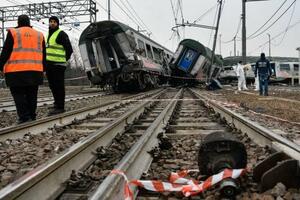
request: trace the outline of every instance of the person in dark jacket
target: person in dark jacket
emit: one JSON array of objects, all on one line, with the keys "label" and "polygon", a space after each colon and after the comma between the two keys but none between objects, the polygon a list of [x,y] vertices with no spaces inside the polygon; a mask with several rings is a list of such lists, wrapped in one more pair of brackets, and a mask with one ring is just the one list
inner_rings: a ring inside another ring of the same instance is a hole
[{"label": "person in dark jacket", "polygon": [[59,19],[55,16],[49,17],[49,30],[47,38],[46,49],[46,73],[50,88],[52,92],[54,99],[54,104],[50,111],[49,111],[48,115],[53,115],[65,112],[64,106],[65,102],[65,88],[64,79],[67,62],[70,58],[73,51],[68,35],[63,31],[59,27]]},{"label": "person in dark jacket", "polygon": [[272,74],[272,70],[270,65],[269,60],[267,60],[264,53],[261,53],[261,55],[260,59],[256,62],[255,73],[255,77],[259,76],[258,77],[259,81],[259,87],[260,95],[268,96],[268,83],[269,79]]},{"label": "person in dark jacket", "polygon": [[43,82],[43,69],[44,71],[46,53],[45,48],[45,43],[43,34],[33,29],[30,25],[30,21],[28,15],[20,15],[18,18],[18,27],[9,29],[6,38],[0,58],[0,71],[4,73],[6,84],[9,87],[15,103],[18,116],[18,124],[28,122],[36,119],[37,98],[38,88]]}]

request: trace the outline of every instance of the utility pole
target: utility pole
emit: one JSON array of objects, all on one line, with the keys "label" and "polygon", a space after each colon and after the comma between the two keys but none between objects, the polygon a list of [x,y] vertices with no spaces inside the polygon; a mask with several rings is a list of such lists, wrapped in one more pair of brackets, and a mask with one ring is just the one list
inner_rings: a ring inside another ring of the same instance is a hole
[{"label": "utility pole", "polygon": [[242,0],[242,58],[243,64],[246,64],[246,0]]},{"label": "utility pole", "polygon": [[223,35],[219,34],[219,53],[221,56],[221,36]]},{"label": "utility pole", "polygon": [[[219,8],[217,22],[216,29],[214,37],[213,49],[212,50],[213,56],[212,60],[213,60],[215,53],[217,38],[219,26],[220,19],[221,15],[222,3],[223,0],[219,0]],[[213,62],[212,63],[213,65]]]},{"label": "utility pole", "polygon": [[111,18],[111,11],[110,4],[110,0],[108,0],[108,19],[110,22]]},{"label": "utility pole", "polygon": [[234,38],[234,56],[236,56],[236,35]]},{"label": "utility pole", "polygon": [[246,63],[246,54],[247,56],[246,49],[246,2],[263,1],[269,1],[267,0],[242,0],[242,60],[245,65]]},{"label": "utility pole", "polygon": [[[214,41],[213,45],[212,54],[211,66],[212,66],[214,62],[215,53],[217,38],[219,26],[220,19],[221,15],[222,5],[223,0],[219,0],[219,8],[217,22],[216,29],[214,37]],[[207,83],[209,84],[211,80],[211,68],[213,67],[210,67],[208,71],[207,72]]]},{"label": "utility pole", "polygon": [[269,33],[267,33],[268,37],[269,49],[269,60],[271,60],[271,38],[269,37],[271,37]]},{"label": "utility pole", "polygon": [[298,63],[298,77],[299,75],[298,80],[298,85],[300,85],[300,47],[299,47],[295,50],[297,50],[299,54]]}]

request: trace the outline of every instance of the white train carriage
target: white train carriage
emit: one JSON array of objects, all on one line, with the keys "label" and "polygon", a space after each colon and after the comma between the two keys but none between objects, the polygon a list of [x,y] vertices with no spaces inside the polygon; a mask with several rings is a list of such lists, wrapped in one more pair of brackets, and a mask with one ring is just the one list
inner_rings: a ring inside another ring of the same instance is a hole
[{"label": "white train carriage", "polygon": [[[289,83],[291,81],[292,77],[295,79],[299,79],[299,63],[297,62],[289,62],[275,61],[271,61],[270,63],[272,70],[272,75],[270,79],[271,82],[285,82]],[[220,75],[221,80],[225,81],[226,82],[230,82],[237,79],[235,71],[235,66],[225,66],[222,71]],[[253,63],[245,65],[245,72],[247,81],[254,81],[255,77],[255,63]]]}]

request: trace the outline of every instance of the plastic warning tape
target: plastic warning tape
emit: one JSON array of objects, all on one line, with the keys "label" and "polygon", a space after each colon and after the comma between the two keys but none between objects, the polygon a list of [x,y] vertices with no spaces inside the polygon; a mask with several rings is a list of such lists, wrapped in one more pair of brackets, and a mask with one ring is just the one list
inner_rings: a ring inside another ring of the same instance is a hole
[{"label": "plastic warning tape", "polygon": [[157,180],[133,180],[129,181],[123,171],[117,170],[112,170],[111,174],[118,174],[123,176],[125,180],[124,192],[124,196],[125,200],[133,200],[133,193],[130,188],[130,185],[141,187],[147,190],[155,192],[182,192],[184,196],[188,197],[200,193],[225,179],[229,178],[236,179],[245,173],[247,169],[225,169],[225,170],[206,179],[205,181],[201,182],[191,179],[184,178],[190,172],[196,170],[186,170],[175,173],[171,173],[169,180],[169,182],[164,182]]}]

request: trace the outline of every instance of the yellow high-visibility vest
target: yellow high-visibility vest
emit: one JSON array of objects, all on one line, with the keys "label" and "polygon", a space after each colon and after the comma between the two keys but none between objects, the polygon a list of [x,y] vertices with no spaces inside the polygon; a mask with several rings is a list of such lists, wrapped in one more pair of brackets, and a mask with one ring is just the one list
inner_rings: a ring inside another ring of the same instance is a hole
[{"label": "yellow high-visibility vest", "polygon": [[58,34],[62,31],[59,29],[58,28],[51,36],[49,40],[49,34],[47,37],[47,41],[48,43],[46,45],[46,60],[49,61],[57,62],[62,63],[66,63],[66,52],[63,46],[59,44],[56,43],[56,38],[57,40]]}]

